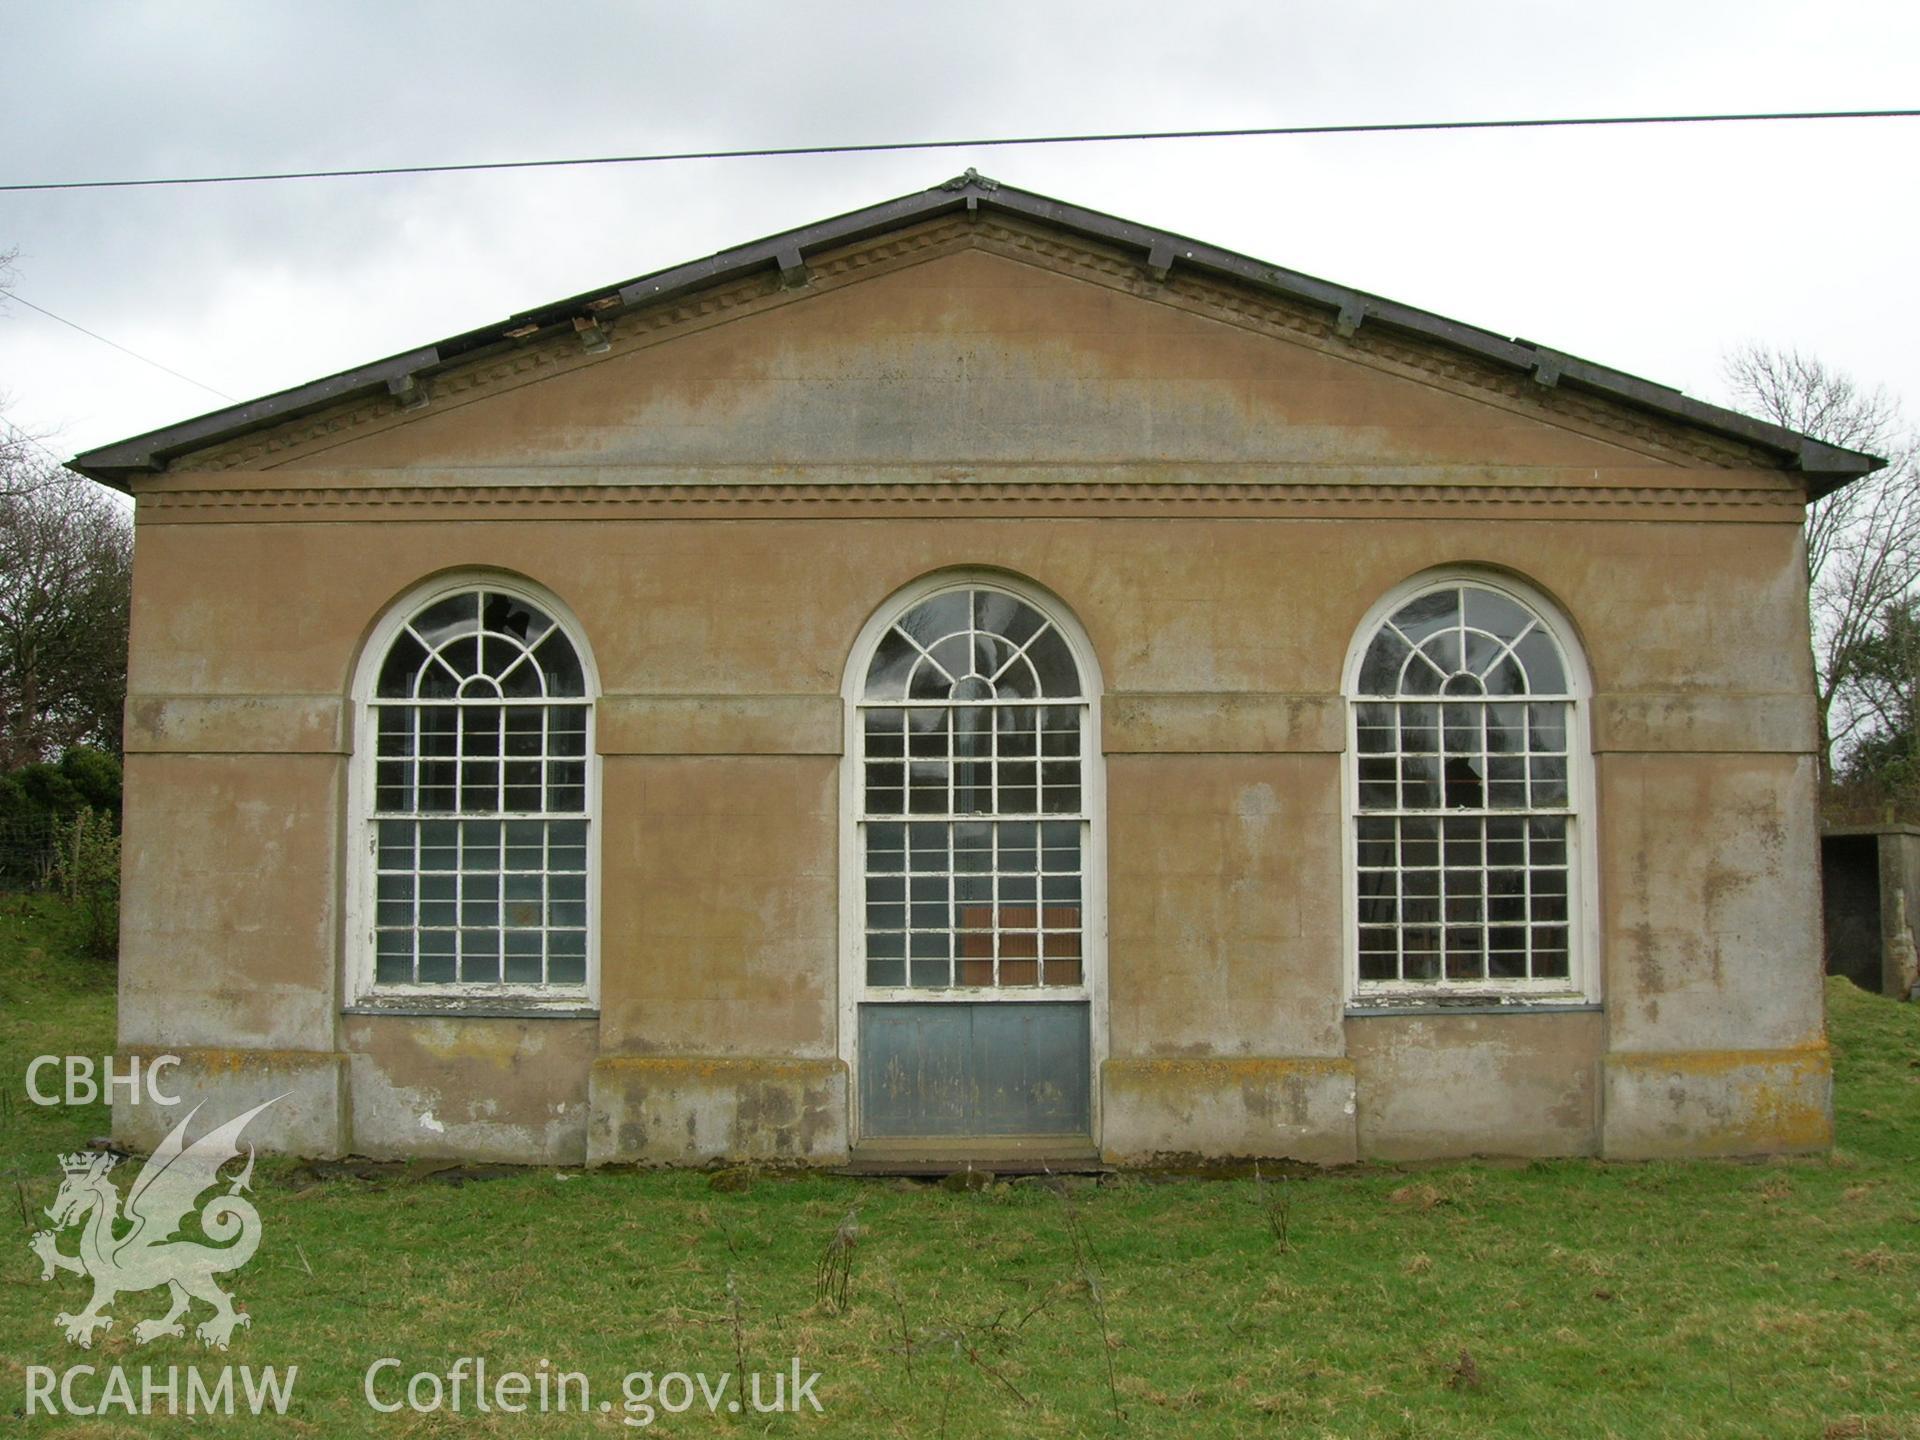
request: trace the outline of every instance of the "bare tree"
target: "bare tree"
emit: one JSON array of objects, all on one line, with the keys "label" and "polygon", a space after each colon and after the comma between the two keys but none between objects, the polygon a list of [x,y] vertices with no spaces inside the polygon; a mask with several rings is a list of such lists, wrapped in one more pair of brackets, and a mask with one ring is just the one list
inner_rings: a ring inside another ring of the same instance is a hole
[{"label": "bare tree", "polygon": [[11,490],[0,489],[0,770],[51,758],[73,744],[90,743],[116,752],[120,747],[125,684],[132,553],[132,530],[125,512],[99,486],[51,462],[28,459],[0,474]]},{"label": "bare tree", "polygon": [[0,501],[22,495],[47,482],[62,471],[55,456],[47,447],[47,436],[22,430],[5,416],[4,396],[0,396]]},{"label": "bare tree", "polygon": [[1799,351],[1749,344],[1725,356],[1723,373],[1737,407],[1823,441],[1887,458],[1884,470],[1843,487],[1809,506],[1805,538],[1814,646],[1822,781],[1831,781],[1835,748],[1846,748],[1867,712],[1853,700],[1859,658],[1888,607],[1906,602],[1920,580],[1920,475],[1914,435],[1907,429],[1898,401],[1883,388],[1864,389],[1845,373]]},{"label": "bare tree", "polygon": [[[0,498],[11,496],[42,482],[47,472],[43,461],[53,458],[45,446],[46,436],[25,431],[6,417],[6,395],[0,391]],[[12,287],[17,250],[0,251],[0,310],[4,310],[6,296]]]}]

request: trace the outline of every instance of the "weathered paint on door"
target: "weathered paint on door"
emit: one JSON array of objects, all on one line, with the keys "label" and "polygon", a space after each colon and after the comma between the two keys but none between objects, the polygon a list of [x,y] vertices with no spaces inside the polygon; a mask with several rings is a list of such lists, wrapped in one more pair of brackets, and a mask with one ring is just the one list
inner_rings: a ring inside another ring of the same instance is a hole
[{"label": "weathered paint on door", "polygon": [[1091,1134],[1089,1005],[1085,1002],[1000,1002],[881,1003],[861,1005],[859,1038],[861,1133],[868,1138],[1036,1135],[1087,1137]]}]

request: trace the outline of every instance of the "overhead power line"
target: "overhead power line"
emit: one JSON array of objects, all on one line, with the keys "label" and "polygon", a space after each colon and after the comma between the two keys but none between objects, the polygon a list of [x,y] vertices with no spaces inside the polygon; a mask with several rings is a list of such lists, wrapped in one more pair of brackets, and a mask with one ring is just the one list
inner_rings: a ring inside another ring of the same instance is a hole
[{"label": "overhead power line", "polygon": [[156,369],[230,402],[236,402],[236,397],[115,342],[90,329],[42,307],[14,292],[9,292],[5,298],[18,303]]},{"label": "overhead power line", "polygon": [[19,443],[31,446],[40,451],[57,466],[65,467],[65,460],[50,448],[39,438],[4,419],[0,417],[0,425]]},{"label": "overhead power line", "polygon": [[1579,117],[1312,125],[1099,133],[729,149],[510,161],[416,165],[120,179],[0,183],[0,193],[236,184],[282,181],[464,173],[681,162],[1054,145],[1435,132],[1779,122],[1852,121],[1920,118],[1920,108]]}]

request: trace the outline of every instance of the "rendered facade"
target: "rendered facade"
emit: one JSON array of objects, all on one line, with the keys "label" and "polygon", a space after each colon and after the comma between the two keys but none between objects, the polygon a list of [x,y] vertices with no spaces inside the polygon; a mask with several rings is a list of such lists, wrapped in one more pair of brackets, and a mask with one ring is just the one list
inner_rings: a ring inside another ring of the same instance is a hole
[{"label": "rendered facade", "polygon": [[[1161,1163],[1198,1156],[1696,1155],[1818,1150],[1829,1143],[1812,688],[1800,526],[1807,501],[1876,464],[1587,363],[969,175],[954,182],[80,457],[77,466],[137,497],[120,1030],[123,1053],[180,1055],[177,1090],[217,1113],[287,1094],[250,1132],[287,1151],[543,1162]],[[151,1145],[167,1116],[123,1105],[119,1138]]]}]

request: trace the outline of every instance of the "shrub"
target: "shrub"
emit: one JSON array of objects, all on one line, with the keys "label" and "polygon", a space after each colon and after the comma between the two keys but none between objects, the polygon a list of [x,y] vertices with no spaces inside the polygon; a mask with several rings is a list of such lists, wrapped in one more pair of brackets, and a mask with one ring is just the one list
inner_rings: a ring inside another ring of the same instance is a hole
[{"label": "shrub", "polygon": [[122,787],[122,765],[111,753],[87,746],[72,746],[64,753],[59,762],[58,769],[82,803],[117,819],[121,809]]},{"label": "shrub", "polygon": [[91,954],[108,959],[117,951],[119,912],[121,844],[109,817],[83,805],[74,815],[55,823],[54,882],[65,899],[79,910],[83,919],[84,944]]}]

